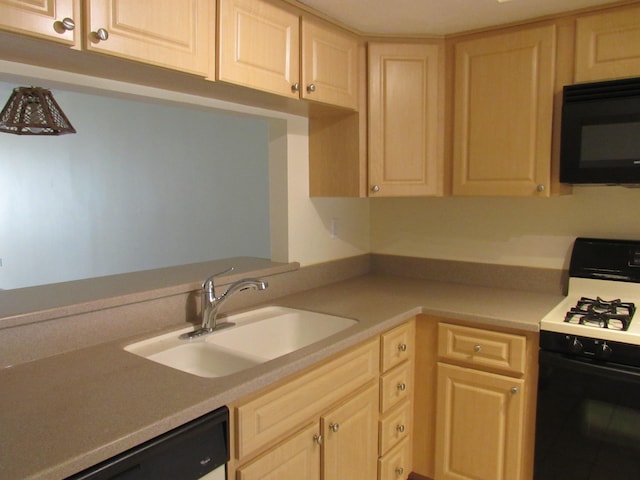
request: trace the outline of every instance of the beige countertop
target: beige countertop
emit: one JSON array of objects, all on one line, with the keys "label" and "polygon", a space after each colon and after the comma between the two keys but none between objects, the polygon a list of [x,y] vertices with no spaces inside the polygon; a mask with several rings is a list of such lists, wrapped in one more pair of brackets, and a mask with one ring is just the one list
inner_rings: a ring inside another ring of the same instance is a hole
[{"label": "beige countertop", "polygon": [[371,274],[279,298],[269,303],[355,318],[359,321],[357,325],[318,343],[258,366],[226,377],[209,379],[198,377],[162,366],[124,351],[124,347],[141,336],[101,344],[0,370],[0,480],[60,479],[86,468],[252,392],[386,330],[419,313],[470,321],[491,326],[537,331],[540,319],[563,298],[559,295],[446,283],[385,275]]}]

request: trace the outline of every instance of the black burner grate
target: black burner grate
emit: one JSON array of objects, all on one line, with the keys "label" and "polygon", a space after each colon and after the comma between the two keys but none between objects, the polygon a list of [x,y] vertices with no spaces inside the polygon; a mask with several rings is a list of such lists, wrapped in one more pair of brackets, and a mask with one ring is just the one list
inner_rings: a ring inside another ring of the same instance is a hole
[{"label": "black burner grate", "polygon": [[577,303],[565,316],[565,322],[615,330],[620,330],[624,331],[628,329],[635,312],[635,303],[623,302],[619,299],[608,301],[598,297],[594,300],[583,296]]}]

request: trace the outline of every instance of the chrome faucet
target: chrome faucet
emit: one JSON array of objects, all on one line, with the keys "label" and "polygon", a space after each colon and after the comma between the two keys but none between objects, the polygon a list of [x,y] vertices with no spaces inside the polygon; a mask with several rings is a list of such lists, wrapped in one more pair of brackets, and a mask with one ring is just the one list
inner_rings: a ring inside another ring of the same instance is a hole
[{"label": "chrome faucet", "polygon": [[[217,296],[215,292],[214,278],[229,272],[233,270],[233,266],[225,271],[214,274],[209,277],[202,283],[201,300],[201,311],[202,323],[200,328],[192,332],[185,333],[179,337],[183,339],[189,339],[201,336],[212,332],[223,326],[217,324],[217,316],[220,306],[232,295],[237,292],[251,289],[260,290],[264,290],[268,287],[268,283],[254,278],[250,278],[242,279],[232,283],[223,294]],[[230,324],[225,324],[225,326],[230,326]]]}]

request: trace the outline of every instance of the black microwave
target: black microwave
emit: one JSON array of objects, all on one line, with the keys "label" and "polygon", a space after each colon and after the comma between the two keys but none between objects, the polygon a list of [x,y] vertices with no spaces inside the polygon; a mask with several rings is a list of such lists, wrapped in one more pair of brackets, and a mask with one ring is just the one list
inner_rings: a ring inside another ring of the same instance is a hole
[{"label": "black microwave", "polygon": [[565,183],[580,184],[640,184],[640,78],[618,80],[565,86],[563,92],[563,99],[561,133],[560,181]]}]

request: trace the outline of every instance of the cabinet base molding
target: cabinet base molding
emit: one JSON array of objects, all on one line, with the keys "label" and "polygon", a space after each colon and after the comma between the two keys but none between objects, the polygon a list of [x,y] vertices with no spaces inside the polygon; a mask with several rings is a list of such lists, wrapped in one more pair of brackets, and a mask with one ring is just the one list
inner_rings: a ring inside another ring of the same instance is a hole
[{"label": "cabinet base molding", "polygon": [[414,473],[413,472],[409,474],[408,479],[409,480],[434,480],[430,478],[416,473]]}]

